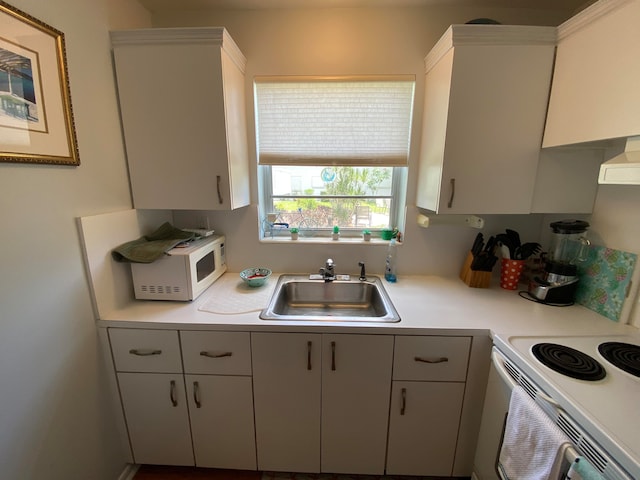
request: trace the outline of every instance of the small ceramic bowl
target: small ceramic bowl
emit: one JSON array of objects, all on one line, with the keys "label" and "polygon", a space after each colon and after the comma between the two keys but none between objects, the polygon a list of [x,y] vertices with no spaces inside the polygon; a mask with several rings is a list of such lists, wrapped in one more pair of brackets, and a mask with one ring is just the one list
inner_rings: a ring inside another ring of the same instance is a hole
[{"label": "small ceramic bowl", "polygon": [[241,279],[250,287],[257,287],[261,286],[265,284],[272,273],[271,269],[259,267],[261,268],[250,268],[243,270],[240,274]]}]

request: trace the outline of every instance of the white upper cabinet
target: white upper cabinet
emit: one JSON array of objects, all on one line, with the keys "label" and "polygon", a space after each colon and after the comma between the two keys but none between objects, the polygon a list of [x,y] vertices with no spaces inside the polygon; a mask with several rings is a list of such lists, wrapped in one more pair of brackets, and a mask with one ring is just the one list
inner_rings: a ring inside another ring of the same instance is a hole
[{"label": "white upper cabinet", "polygon": [[553,66],[556,37],[556,28],[496,25],[452,25],[425,58],[426,70],[426,85],[417,198],[417,206],[439,213],[452,214],[507,214],[530,213]]},{"label": "white upper cabinet", "polygon": [[122,119],[134,205],[141,209],[181,209],[230,210],[248,205],[250,200],[244,74],[245,58],[224,28],[164,28],[112,32],[111,35]]},{"label": "white upper cabinet", "polygon": [[640,135],[640,48],[640,0],[601,0],[558,27],[558,46],[543,147],[550,147]]}]

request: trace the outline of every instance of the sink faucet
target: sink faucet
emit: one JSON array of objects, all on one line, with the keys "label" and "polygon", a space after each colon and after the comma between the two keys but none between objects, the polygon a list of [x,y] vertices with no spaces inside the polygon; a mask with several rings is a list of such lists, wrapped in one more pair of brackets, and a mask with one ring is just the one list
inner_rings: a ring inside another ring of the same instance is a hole
[{"label": "sink faucet", "polygon": [[365,267],[365,263],[361,261],[358,264],[361,270],[360,271],[359,281],[365,281],[367,280],[366,276]]},{"label": "sink faucet", "polygon": [[335,274],[334,269],[335,265],[332,259],[330,258],[328,259],[327,259],[325,263],[325,267],[321,268],[320,268],[319,272],[323,277],[325,282],[330,282],[334,280],[335,280]]}]

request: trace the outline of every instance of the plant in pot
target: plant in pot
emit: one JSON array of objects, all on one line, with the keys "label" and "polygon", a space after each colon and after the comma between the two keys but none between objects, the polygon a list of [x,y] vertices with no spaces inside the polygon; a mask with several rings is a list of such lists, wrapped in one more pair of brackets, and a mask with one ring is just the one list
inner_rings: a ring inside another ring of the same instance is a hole
[{"label": "plant in pot", "polygon": [[299,236],[299,229],[295,227],[294,227],[290,229],[291,239],[294,240],[298,240]]},{"label": "plant in pot", "polygon": [[340,232],[339,225],[338,227],[337,225],[333,227],[333,231],[332,236],[333,240],[339,240]]},{"label": "plant in pot", "polygon": [[362,232],[363,237],[364,241],[368,241],[367,242],[371,240],[371,234],[370,230],[366,229],[365,228]]}]

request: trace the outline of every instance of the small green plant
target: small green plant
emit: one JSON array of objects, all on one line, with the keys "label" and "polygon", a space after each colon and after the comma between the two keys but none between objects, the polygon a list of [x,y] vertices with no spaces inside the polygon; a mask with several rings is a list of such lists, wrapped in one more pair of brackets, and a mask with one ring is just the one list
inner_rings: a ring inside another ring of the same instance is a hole
[{"label": "small green plant", "polygon": [[292,227],[290,230],[290,231],[292,234],[299,233],[299,229],[296,227]]},{"label": "small green plant", "polygon": [[371,235],[371,231],[367,229],[364,229],[362,232],[363,235]]},{"label": "small green plant", "polygon": [[334,234],[338,234],[340,230],[339,225],[338,227],[337,225],[333,227],[333,232]]}]

